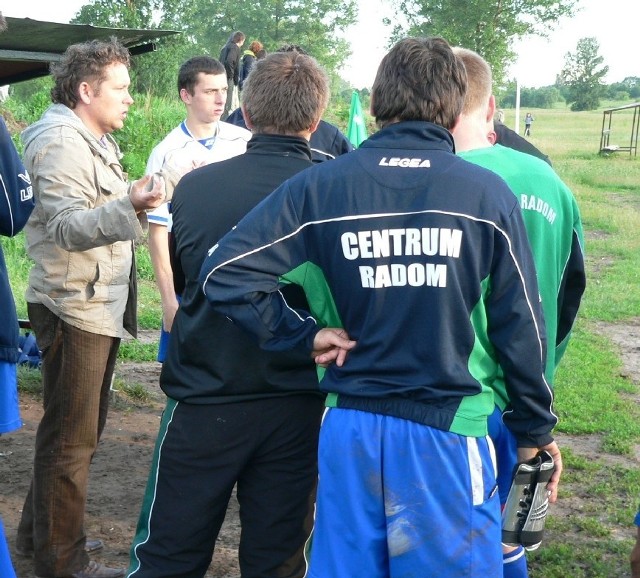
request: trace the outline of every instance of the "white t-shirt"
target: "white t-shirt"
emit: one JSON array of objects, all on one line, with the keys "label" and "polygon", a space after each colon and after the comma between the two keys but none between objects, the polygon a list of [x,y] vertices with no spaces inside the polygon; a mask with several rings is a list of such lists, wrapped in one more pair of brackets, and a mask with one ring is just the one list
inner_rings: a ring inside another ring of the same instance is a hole
[{"label": "white t-shirt", "polygon": [[[146,169],[146,174],[152,174],[167,165],[183,174],[189,171],[194,165],[208,164],[221,161],[244,153],[248,142],[251,137],[251,132],[243,128],[222,121],[218,121],[215,135],[207,139],[196,140],[189,132],[184,121],[172,131],[152,150]],[[171,228],[171,216],[169,210],[169,203],[165,203],[159,207],[147,213],[149,222]]]}]

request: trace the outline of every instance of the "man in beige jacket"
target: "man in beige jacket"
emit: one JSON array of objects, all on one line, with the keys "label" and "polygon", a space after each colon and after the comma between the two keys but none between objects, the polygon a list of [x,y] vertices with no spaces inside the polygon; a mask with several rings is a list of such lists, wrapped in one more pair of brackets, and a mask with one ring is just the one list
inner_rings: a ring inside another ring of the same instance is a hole
[{"label": "man in beige jacket", "polygon": [[114,578],[124,575],[123,570],[109,568],[90,560],[87,552],[101,548],[102,542],[85,540],[84,519],[89,467],[107,418],[109,391],[120,341],[125,330],[136,336],[136,299],[134,243],[143,236],[146,225],[146,209],[157,207],[166,199],[163,178],[148,176],[129,184],[119,160],[122,155],[110,133],[121,128],[133,101],[129,93],[129,52],[114,39],[108,42],[93,41],[70,46],[59,63],[53,66],[52,104],[41,119],[23,132],[24,162],[32,177],[36,206],[25,229],[28,253],[34,262],[26,295],[29,317],[43,355],[44,414],[37,431],[32,482],[18,530],[16,549],[22,555],[34,555],[34,570],[37,577]]}]

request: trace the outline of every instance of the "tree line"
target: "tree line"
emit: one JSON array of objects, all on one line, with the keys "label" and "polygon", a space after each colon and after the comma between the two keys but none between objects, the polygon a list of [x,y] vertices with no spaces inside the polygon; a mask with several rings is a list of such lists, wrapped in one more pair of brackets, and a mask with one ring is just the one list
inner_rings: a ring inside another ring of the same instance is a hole
[{"label": "tree line", "polygon": [[[234,31],[242,30],[250,40],[258,39],[271,51],[286,43],[300,44],[334,75],[349,58],[352,44],[370,42],[369,38],[347,38],[347,29],[358,20],[358,0],[256,0],[250,3],[227,0],[92,0],[82,7],[72,23],[129,28],[158,28],[174,30],[183,33],[157,41],[160,51],[137,58],[134,86],[137,91],[164,90],[174,85],[175,70],[180,62],[196,53],[218,56],[221,48]],[[514,42],[530,35],[546,36],[559,20],[573,15],[579,0],[477,0],[472,3],[459,0],[382,0],[384,8],[380,17],[390,30],[390,45],[402,37],[436,35],[445,37],[452,45],[464,46],[479,52],[492,66],[497,84],[503,83],[508,67],[515,61]]]},{"label": "tree line", "polygon": [[[603,80],[609,69],[599,54],[599,44],[593,36],[579,39],[575,52],[570,52],[565,55],[565,63],[562,70],[557,75],[555,85],[539,88],[520,87],[520,106],[535,108],[552,108],[556,102],[566,102],[573,111],[593,110],[599,107],[602,98],[616,101],[633,100],[640,100],[640,77],[628,77],[619,82],[606,85]],[[515,107],[517,87],[515,81],[510,81],[498,92],[500,107]]]},{"label": "tree line", "polygon": [[173,30],[182,33],[157,40],[158,51],[136,57],[132,76],[133,90],[140,93],[153,92],[160,94],[171,94],[175,93],[176,73],[181,62],[197,54],[207,55],[218,58],[222,48],[234,31],[243,31],[247,37],[247,45],[253,40],[259,40],[268,52],[276,50],[284,44],[298,44],[310,53],[329,71],[337,71],[349,55],[348,44],[343,32],[357,20],[357,0],[344,0],[337,2],[330,0],[261,0],[253,2],[240,2],[228,0],[93,0],[82,7],[73,19],[71,23],[122,28],[136,28]]},{"label": "tree line", "polygon": [[[158,51],[135,57],[132,72],[132,90],[138,94],[175,95],[176,72],[181,62],[196,54],[205,54],[218,58],[221,49],[234,31],[243,30],[248,41],[259,40],[269,52],[285,44],[299,44],[321,63],[329,73],[334,104],[340,106],[350,99],[352,87],[338,73],[350,56],[352,44],[370,42],[369,38],[347,37],[347,30],[358,20],[358,0],[257,0],[251,3],[226,0],[90,0],[78,12],[71,23],[120,28],[170,29],[181,33],[157,40]],[[573,17],[580,0],[477,0],[472,3],[462,0],[382,0],[384,9],[380,17],[390,30],[389,46],[403,36],[442,35],[451,44],[470,48],[482,55],[492,66],[496,92],[503,107],[515,105],[515,81],[507,79],[509,67],[515,62],[514,43],[526,37],[547,36],[560,19]],[[538,89],[522,88],[521,104],[528,107],[547,108],[564,99],[574,110],[590,110],[598,107],[601,98],[621,99],[638,97],[638,78],[629,78],[608,87],[602,81],[609,68],[603,64],[596,38],[584,38],[579,41],[575,52],[567,54],[565,65],[553,86]]]}]

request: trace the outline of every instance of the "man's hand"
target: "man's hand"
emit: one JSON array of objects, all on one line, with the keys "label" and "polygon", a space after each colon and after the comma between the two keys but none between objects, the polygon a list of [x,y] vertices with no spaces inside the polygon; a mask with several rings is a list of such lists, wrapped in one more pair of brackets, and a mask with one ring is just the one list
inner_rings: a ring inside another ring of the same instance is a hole
[{"label": "man's hand", "polygon": [[129,195],[130,200],[136,212],[140,212],[147,209],[153,209],[158,207],[165,201],[166,197],[165,182],[163,177],[155,175],[147,175],[132,183]]},{"label": "man's hand", "polygon": [[630,558],[631,572],[631,578],[640,578],[640,527],[637,528],[636,542],[631,552]]},{"label": "man's hand", "polygon": [[346,359],[347,352],[355,347],[356,342],[351,340],[344,329],[332,328],[322,328],[316,335],[314,339],[312,355],[314,359],[315,363],[323,367],[328,367],[332,362],[341,367]]},{"label": "man's hand", "polygon": [[543,450],[547,451],[553,457],[555,469],[552,476],[546,487],[549,492],[549,500],[552,504],[557,501],[558,487],[563,467],[561,454],[556,442],[554,442],[539,448],[518,448],[518,462],[526,461],[534,457],[538,451]]}]

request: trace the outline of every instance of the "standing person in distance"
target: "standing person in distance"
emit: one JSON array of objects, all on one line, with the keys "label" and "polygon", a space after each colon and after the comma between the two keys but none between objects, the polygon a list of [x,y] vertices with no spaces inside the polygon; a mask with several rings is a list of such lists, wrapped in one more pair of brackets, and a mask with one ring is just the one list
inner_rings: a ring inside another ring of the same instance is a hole
[{"label": "standing person in distance", "polygon": [[[453,51],[463,63],[467,72],[468,86],[462,116],[452,131],[458,155],[466,160],[495,172],[504,179],[520,203],[523,218],[535,263],[546,328],[547,350],[545,373],[547,383],[553,387],[555,371],[566,349],[586,285],[583,230],[578,205],[572,193],[548,164],[533,156],[498,144],[492,146],[486,134],[494,125],[495,99],[492,93],[492,73],[489,65],[479,54],[467,49],[456,47]],[[489,431],[496,448],[498,471],[498,483],[501,505],[505,504],[510,490],[514,468],[517,463],[517,440],[503,422],[502,413],[510,410],[509,396],[504,377],[500,372],[493,383],[497,406],[489,420]],[[526,578],[528,574],[524,548],[504,545],[504,578]]]},{"label": "standing person in distance", "polygon": [[[233,157],[244,152],[251,135],[248,130],[220,120],[226,100],[227,84],[225,69],[219,61],[207,56],[196,56],[185,61],[180,67],[177,80],[178,94],[186,109],[186,118],[163,139],[152,151],[146,167],[147,174],[152,174],[166,168],[175,173],[184,174],[195,167]],[[163,315],[158,357],[158,361],[163,362],[174,317],[178,307],[178,302],[169,252],[169,236],[171,225],[170,203],[165,203],[158,208],[148,213],[149,227],[149,251],[161,299]]]},{"label": "standing person in distance", "polygon": [[489,137],[491,144],[499,144],[537,157],[544,161],[551,166],[552,164],[550,158],[544,153],[527,140],[521,136],[515,131],[506,126],[498,117],[493,123],[493,127],[489,132]]},{"label": "standing person in distance", "polygon": [[[278,351],[294,348],[313,352],[317,363],[329,365],[319,385],[329,395],[320,434],[318,493],[309,578],[384,578],[414,575],[456,578],[463,576],[500,576],[502,569],[500,509],[486,419],[494,408],[493,377],[503,370],[514,411],[504,418],[517,437],[520,457],[527,460],[543,447],[552,454],[559,466],[547,488],[555,502],[561,469],[560,452],[550,433],[558,418],[551,412],[552,394],[544,379],[545,340],[535,270],[517,200],[501,178],[456,156],[450,131],[459,120],[467,85],[465,68],[442,38],[405,39],[397,43],[381,61],[372,91],[372,113],[380,129],[353,152],[295,175],[273,192],[210,250],[199,279],[213,308],[256,336],[263,348]],[[304,285],[311,309],[293,310],[279,292],[286,280]],[[343,327],[344,334],[328,332],[330,328]]]},{"label": "standing person in distance", "polygon": [[261,53],[262,57],[267,55],[261,42],[254,40],[250,44],[248,49],[244,51],[241,60],[239,79],[239,90],[242,91],[244,83],[249,74],[253,65]]},{"label": "standing person in distance", "polygon": [[[312,358],[305,352],[264,352],[249,335],[210,307],[197,280],[205,253],[250,210],[289,177],[312,166],[308,141],[328,103],[329,91],[326,75],[312,58],[296,53],[274,53],[257,62],[245,86],[243,106],[253,133],[246,154],[196,169],[182,178],[172,199],[174,272],[185,287],[159,383],[168,397],[132,549],[129,578],[203,577],[211,562],[215,544],[235,483],[241,518],[239,561],[242,576],[303,578],[306,570],[304,547],[312,526],[317,469],[317,440],[324,403]],[[282,290],[291,307],[303,309],[309,307],[300,288],[292,284]]]},{"label": "standing person in distance", "polygon": [[110,388],[119,345],[125,330],[135,337],[137,332],[134,242],[143,238],[147,209],[158,207],[165,199],[164,179],[148,176],[129,184],[120,163],[121,153],[111,133],[122,127],[133,100],[129,93],[129,51],[114,38],[108,41],[92,41],[69,46],[60,61],[51,66],[54,83],[51,93],[53,104],[38,121],[23,131],[24,161],[32,178],[36,206],[25,228],[28,256],[34,261],[26,294],[29,318],[42,353],[42,369],[44,413],[36,433],[33,475],[18,529],[15,551],[34,558],[35,575],[39,578],[115,578],[125,575],[123,570],[107,567],[90,559],[87,550],[102,547],[101,542],[87,542],[84,525],[89,467],[107,419]]},{"label": "standing person in distance", "polygon": [[244,43],[246,36],[242,31],[237,31],[232,34],[220,53],[220,61],[223,65],[225,69],[227,78],[227,92],[225,105],[221,120],[225,120],[234,106],[234,94],[238,89],[240,66],[241,51],[240,50]]},{"label": "standing person in distance", "polygon": [[525,117],[524,123],[525,125],[525,130],[524,135],[526,136],[530,136],[531,134],[531,126],[533,121],[535,120],[531,113],[527,113]]}]

